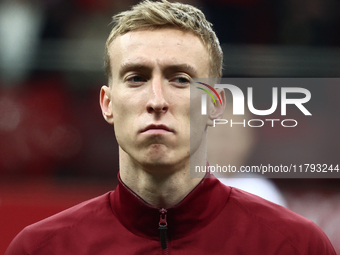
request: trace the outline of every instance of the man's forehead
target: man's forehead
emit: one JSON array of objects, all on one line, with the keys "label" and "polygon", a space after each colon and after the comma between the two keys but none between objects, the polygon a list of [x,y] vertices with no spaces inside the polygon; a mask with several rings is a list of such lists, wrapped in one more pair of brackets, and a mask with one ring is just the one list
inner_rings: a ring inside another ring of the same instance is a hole
[{"label": "man's forehead", "polygon": [[186,62],[182,60],[179,61],[175,59],[163,60],[150,61],[150,59],[146,59],[140,58],[137,59],[132,59],[129,61],[123,62],[119,67],[119,74],[122,75],[127,72],[130,71],[136,71],[141,70],[139,71],[147,70],[145,71],[151,70],[157,65],[162,70],[166,72],[167,71],[175,72],[176,71],[185,72],[189,74],[193,77],[196,77],[198,74],[197,66]]},{"label": "man's forehead", "polygon": [[199,39],[201,38],[192,32],[188,31],[178,28],[173,27],[169,27],[155,28],[151,27],[149,28],[142,28],[133,30],[123,34],[117,36],[112,42],[113,42],[118,39],[130,40],[136,36],[143,37],[143,36],[148,37],[154,35],[160,34],[164,34],[169,35],[165,38],[169,39],[175,35],[179,35],[180,37],[187,36],[192,36],[196,37]]},{"label": "man's forehead", "polygon": [[118,37],[113,41],[109,49],[111,62],[116,70],[115,71],[123,69],[149,67],[156,64],[160,66],[175,68],[180,68],[192,72],[196,72],[200,67],[204,66],[204,70],[209,61],[209,55],[207,50],[201,41],[199,37],[190,32],[186,32],[178,29],[173,29],[165,29],[149,30],[142,30],[132,31]]},{"label": "man's forehead", "polygon": [[122,35],[117,36],[111,43],[109,47],[109,52],[112,53],[115,51],[123,50],[127,48],[134,50],[134,49],[142,47],[151,47],[164,48],[168,47],[180,49],[191,48],[194,46],[199,47],[201,51],[207,50],[202,41],[198,36],[191,32],[185,31],[179,29],[173,28],[163,28],[159,29],[140,29],[131,31]]}]

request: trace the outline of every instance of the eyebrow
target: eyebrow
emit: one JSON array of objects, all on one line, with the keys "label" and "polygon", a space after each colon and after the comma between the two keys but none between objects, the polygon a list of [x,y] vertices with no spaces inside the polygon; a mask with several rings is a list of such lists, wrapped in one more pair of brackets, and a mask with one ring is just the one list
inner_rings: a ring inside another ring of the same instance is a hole
[{"label": "eyebrow", "polygon": [[144,64],[134,63],[133,62],[131,63],[127,62],[129,63],[123,63],[119,69],[119,77],[122,77],[126,72],[133,71],[141,71],[150,70],[151,68]]},{"label": "eyebrow", "polygon": [[[198,76],[197,69],[189,64],[184,63],[182,64],[175,64],[164,66],[161,70],[166,73],[169,72],[178,72],[180,71],[188,73],[190,76],[194,78]],[[141,63],[127,62],[122,64],[119,70],[119,76],[122,77],[126,72],[133,71],[141,71],[139,72],[147,71],[151,72],[152,68],[152,66],[147,64]]]}]

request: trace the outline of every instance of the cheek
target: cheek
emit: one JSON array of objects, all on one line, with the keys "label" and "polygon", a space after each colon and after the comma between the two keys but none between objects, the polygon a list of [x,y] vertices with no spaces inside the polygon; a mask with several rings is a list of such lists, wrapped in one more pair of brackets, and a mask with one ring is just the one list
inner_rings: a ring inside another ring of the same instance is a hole
[{"label": "cheek", "polygon": [[203,134],[206,129],[207,117],[206,115],[201,115],[200,106],[200,100],[199,103],[192,104],[190,103],[181,106],[179,116],[181,117],[181,121],[183,133],[183,138],[187,141],[192,139],[196,140],[196,139],[200,140],[202,138]]},{"label": "cheek", "polygon": [[114,128],[117,140],[118,142],[120,138],[121,138],[125,136],[127,132],[126,131],[130,129],[133,125],[132,120],[133,122],[133,114],[132,109],[134,109],[134,107],[130,105],[130,104],[129,100],[121,98],[116,96],[114,99],[112,106],[113,117],[114,123]]},{"label": "cheek", "polygon": [[208,116],[209,115],[202,115],[201,112],[201,104],[200,100],[195,100],[195,101],[191,103],[190,108],[190,139],[192,144],[190,145],[193,145],[199,142],[202,138],[207,128]]},{"label": "cheek", "polygon": [[128,93],[124,91],[119,91],[118,88],[112,96],[112,109],[114,116],[115,119],[123,122],[130,118],[134,115],[138,114],[138,111],[140,111],[142,107],[141,96],[136,94],[137,93]]},{"label": "cheek", "polygon": [[[208,115],[202,115],[201,110],[202,110],[201,95],[203,94],[196,92],[199,90],[195,89],[193,90],[191,90],[190,109],[190,114],[191,124],[194,124],[203,123],[207,121]],[[207,114],[209,111],[209,103],[208,105]]]}]

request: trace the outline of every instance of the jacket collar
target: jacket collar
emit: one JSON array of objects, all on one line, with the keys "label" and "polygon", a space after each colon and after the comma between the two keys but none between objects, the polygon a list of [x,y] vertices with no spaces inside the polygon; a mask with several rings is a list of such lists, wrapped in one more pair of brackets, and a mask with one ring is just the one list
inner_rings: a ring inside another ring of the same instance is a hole
[{"label": "jacket collar", "polygon": [[[206,174],[208,178],[204,178],[181,202],[174,206],[166,209],[167,213],[166,217],[169,231],[169,239],[174,240],[193,233],[201,229],[209,224],[219,214],[226,204],[230,193],[230,188],[220,183],[220,181],[210,174]],[[122,182],[118,172],[118,178],[119,182],[115,192],[112,192],[110,196],[111,207],[113,212],[121,223],[131,232],[141,237],[159,240],[159,232],[158,228],[161,214],[160,209],[147,203]]]}]

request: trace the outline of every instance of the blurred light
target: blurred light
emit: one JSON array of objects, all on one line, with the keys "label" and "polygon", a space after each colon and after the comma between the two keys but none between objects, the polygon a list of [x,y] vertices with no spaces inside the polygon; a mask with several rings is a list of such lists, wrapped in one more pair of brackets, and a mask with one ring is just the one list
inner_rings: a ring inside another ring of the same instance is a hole
[{"label": "blurred light", "polygon": [[21,115],[19,107],[15,104],[15,102],[10,99],[6,97],[1,97],[0,100],[0,131],[5,132],[10,132],[15,130],[20,122],[21,118]]}]

